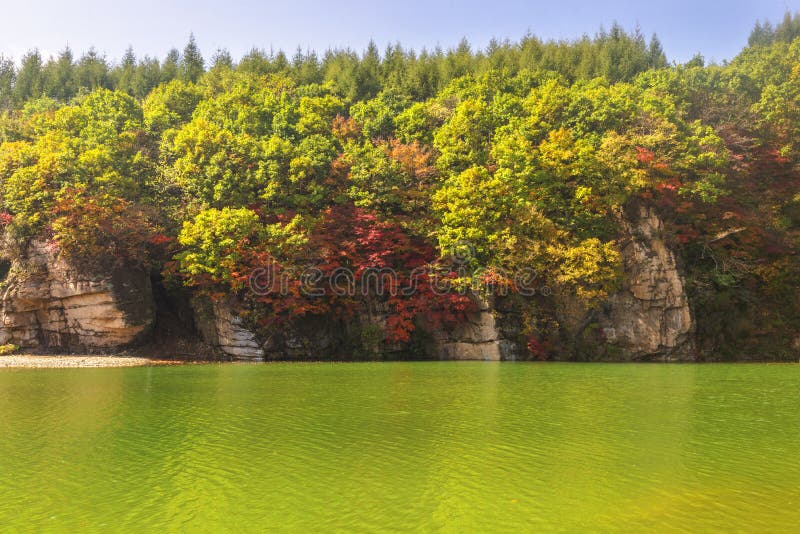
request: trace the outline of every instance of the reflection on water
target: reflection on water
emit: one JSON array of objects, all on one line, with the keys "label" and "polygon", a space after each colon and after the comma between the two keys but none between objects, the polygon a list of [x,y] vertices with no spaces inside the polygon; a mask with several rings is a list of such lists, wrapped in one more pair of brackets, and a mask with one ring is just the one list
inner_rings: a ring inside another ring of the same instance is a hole
[{"label": "reflection on water", "polygon": [[796,459],[800,437],[800,367],[787,365],[620,365],[443,363],[226,365],[118,369],[0,370],[0,527],[55,530],[228,529],[250,530],[367,529],[404,528],[455,531],[497,529],[616,530],[793,530],[800,519],[800,468]]}]

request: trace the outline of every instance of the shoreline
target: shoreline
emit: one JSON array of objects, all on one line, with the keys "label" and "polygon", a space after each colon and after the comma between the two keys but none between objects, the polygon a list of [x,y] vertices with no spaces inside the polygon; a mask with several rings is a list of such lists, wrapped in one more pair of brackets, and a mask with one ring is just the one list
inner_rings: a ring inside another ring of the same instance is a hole
[{"label": "shoreline", "polygon": [[5,368],[99,368],[153,366],[181,365],[187,362],[179,360],[169,360],[132,356],[115,355],[117,356],[99,355],[45,355],[16,354],[0,356],[0,369]]},{"label": "shoreline", "polygon": [[[265,362],[256,362],[198,359],[168,359],[133,355],[73,354],[12,354],[10,355],[0,355],[0,369],[96,368],[109,368],[159,366],[174,366],[192,364],[252,364],[275,363],[326,363],[331,364],[383,362],[387,363],[407,361],[438,361],[436,360],[300,360],[295,361],[283,360],[273,360]],[[761,360],[708,361],[614,361],[610,360],[586,362],[560,361],[510,361],[506,362],[477,360],[439,360],[457,363],[469,362],[502,363],[569,364],[574,363],[650,365],[654,364],[671,365],[755,364],[784,364],[797,365],[798,361],[765,359]]]}]

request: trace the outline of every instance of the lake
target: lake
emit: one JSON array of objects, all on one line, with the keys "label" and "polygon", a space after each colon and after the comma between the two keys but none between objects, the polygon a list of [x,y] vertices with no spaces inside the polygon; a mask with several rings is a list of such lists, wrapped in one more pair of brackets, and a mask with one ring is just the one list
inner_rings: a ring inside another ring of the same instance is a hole
[{"label": "lake", "polygon": [[92,531],[324,530],[565,531],[790,531],[800,522],[800,365],[715,365],[551,364],[462,362],[212,365],[102,369],[0,370],[0,526],[3,530]]}]

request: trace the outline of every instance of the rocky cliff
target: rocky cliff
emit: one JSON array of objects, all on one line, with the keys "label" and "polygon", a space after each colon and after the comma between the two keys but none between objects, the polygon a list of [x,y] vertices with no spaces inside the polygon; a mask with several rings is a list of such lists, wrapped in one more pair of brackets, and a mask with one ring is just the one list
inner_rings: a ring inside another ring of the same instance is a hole
[{"label": "rocky cliff", "polygon": [[255,332],[243,318],[242,305],[233,298],[213,302],[205,298],[195,298],[192,304],[195,316],[195,323],[202,339],[226,359],[248,361],[339,358],[348,359],[379,359],[395,353],[402,353],[406,347],[396,344],[388,344],[384,342],[387,313],[378,303],[371,306],[365,305],[362,311],[347,320],[333,316],[308,316],[293,324],[277,326]]},{"label": "rocky cliff", "polygon": [[605,340],[621,349],[627,358],[638,359],[690,359],[692,345],[691,340],[694,324],[683,277],[677,265],[675,256],[665,243],[663,222],[652,209],[640,205],[635,213],[624,221],[625,234],[621,245],[624,267],[621,287],[602,308],[598,318]]},{"label": "rocky cliff", "polygon": [[[501,298],[486,300],[475,297],[477,309],[460,324],[446,328],[420,324],[426,338],[414,347],[383,343],[387,312],[374,302],[354,318],[318,317],[257,334],[249,328],[235,299],[213,302],[198,298],[192,303],[196,333],[223,357],[239,360],[290,359],[403,357],[408,354],[436,359],[484,360],[507,360],[531,358],[522,331],[522,315],[512,302]],[[0,296],[0,343],[11,343],[30,349],[113,350],[144,340],[154,323],[155,308],[148,274],[137,270],[116,269],[103,275],[92,276],[70,265],[40,242],[30,244],[25,257],[14,261]],[[558,318],[561,339],[568,339],[577,354],[559,354],[554,357],[625,359],[687,359],[691,357],[693,322],[683,280],[674,255],[665,242],[662,222],[653,210],[641,206],[624,218],[620,249],[625,265],[620,287],[598,310],[585,310],[568,295],[552,294],[549,305]]]},{"label": "rocky cliff", "polygon": [[207,299],[198,297],[192,300],[192,306],[195,316],[195,322],[199,334],[206,343],[215,349],[224,357],[235,360],[264,361],[264,351],[255,334],[245,326],[241,316],[236,313],[235,304],[231,301],[213,302]]},{"label": "rocky cliff", "polygon": [[[578,354],[557,354],[558,358],[595,358],[632,360],[661,359],[678,360],[691,358],[693,322],[683,280],[674,255],[665,242],[663,224],[655,212],[646,207],[638,207],[623,220],[620,244],[624,271],[619,289],[597,310],[586,310],[570,295],[554,293],[546,299],[557,317],[561,335]],[[263,340],[249,330],[237,311],[237,302],[230,300],[216,303],[198,301],[195,305],[199,329],[205,340],[227,358],[254,361],[266,359],[313,359],[336,356],[352,358],[360,350],[360,357],[377,358],[395,355],[402,357],[405,347],[380,343],[387,316],[380,306],[365,310],[348,323],[335,316],[304,320],[292,326],[278,329]],[[522,314],[514,302],[500,298],[487,300],[475,296],[476,311],[468,315],[465,321],[449,328],[420,324],[427,337],[422,347],[416,347],[428,358],[446,360],[512,360],[530,357],[521,329]]]},{"label": "rocky cliff", "polygon": [[426,345],[425,350],[428,357],[441,360],[484,360],[493,361],[518,359],[523,355],[519,350],[524,349],[503,326],[507,318],[498,309],[494,300],[473,296],[477,310],[467,316],[464,321],[450,328],[442,327],[434,328],[426,327],[431,339]]},{"label": "rocky cliff", "polygon": [[[557,290],[553,292],[552,301],[544,308],[549,310],[558,326],[561,345],[568,347],[555,357],[585,360],[688,360],[693,358],[694,323],[682,273],[674,253],[667,244],[663,223],[655,211],[645,206],[636,206],[626,212],[620,221],[621,232],[617,243],[622,259],[622,273],[619,286],[604,302],[594,309],[586,309],[573,294]],[[509,317],[512,322],[521,322],[513,313]]]},{"label": "rocky cliff", "polygon": [[110,351],[125,347],[144,339],[154,323],[153,298],[148,274],[140,270],[114,269],[102,275],[91,275],[69,264],[41,242],[32,242],[24,256],[13,261],[0,295],[0,344],[12,343],[27,349]]}]

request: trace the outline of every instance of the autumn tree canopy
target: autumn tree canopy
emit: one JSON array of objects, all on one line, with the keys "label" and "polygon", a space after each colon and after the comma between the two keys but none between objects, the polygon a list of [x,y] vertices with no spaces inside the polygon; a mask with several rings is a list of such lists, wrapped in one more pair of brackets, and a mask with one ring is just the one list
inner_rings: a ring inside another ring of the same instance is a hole
[{"label": "autumn tree canopy", "polygon": [[[601,304],[619,281],[621,222],[632,203],[657,207],[685,266],[699,316],[722,317],[717,323],[698,321],[719,346],[735,343],[738,335],[722,311],[730,308],[752,320],[766,337],[800,315],[795,288],[797,235],[800,224],[800,129],[800,46],[798,16],[789,16],[776,26],[759,22],[743,52],[727,65],[705,65],[698,59],[683,65],[668,65],[659,41],[618,27],[571,42],[544,42],[529,34],[517,42],[493,42],[483,51],[463,42],[455,49],[411,51],[394,44],[382,52],[373,44],[361,55],[348,50],[287,55],[254,50],[236,61],[223,50],[206,62],[193,36],[182,52],[172,49],[164,60],[137,56],[131,49],[114,65],[94,49],[80,55],[67,48],[51,59],[31,50],[17,65],[0,56],[0,215],[8,255],[20,254],[29,239],[46,239],[75,259],[135,263],[166,272],[186,286],[211,295],[244,293],[248,271],[271,261],[292,279],[286,298],[249,297],[254,317],[261,321],[353,308],[346,298],[313,299],[303,294],[293,274],[312,265],[328,275],[343,266],[357,274],[371,268],[393,268],[405,281],[417,267],[425,270],[416,296],[394,295],[382,303],[395,311],[389,334],[396,340],[407,340],[418,315],[444,316],[469,304],[433,291],[433,272],[448,273],[454,285],[472,286],[478,276],[501,285],[518,269],[534,269],[542,282],[559,287],[590,308]],[[455,272],[453,251],[467,243],[470,253]]]}]

